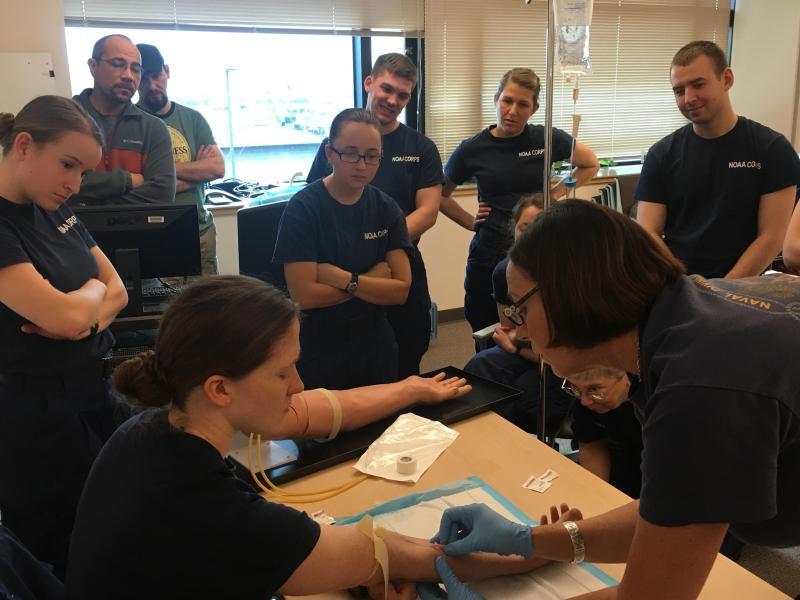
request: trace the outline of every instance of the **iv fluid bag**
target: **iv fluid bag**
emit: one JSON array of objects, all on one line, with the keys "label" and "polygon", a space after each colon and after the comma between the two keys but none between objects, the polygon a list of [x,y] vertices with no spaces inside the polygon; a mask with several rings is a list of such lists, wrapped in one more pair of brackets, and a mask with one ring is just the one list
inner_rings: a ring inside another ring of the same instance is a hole
[{"label": "iv fluid bag", "polygon": [[589,49],[590,29],[593,6],[593,0],[555,0],[556,59],[561,73],[566,74],[584,74],[590,71]]}]

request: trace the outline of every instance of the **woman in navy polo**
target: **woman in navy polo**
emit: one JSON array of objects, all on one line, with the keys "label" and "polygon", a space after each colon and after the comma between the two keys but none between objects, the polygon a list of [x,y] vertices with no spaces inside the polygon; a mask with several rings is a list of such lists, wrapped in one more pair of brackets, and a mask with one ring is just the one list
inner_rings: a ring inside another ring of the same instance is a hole
[{"label": "woman in navy polo", "polygon": [[308,388],[327,387],[340,389],[396,381],[398,374],[397,345],[383,306],[403,304],[407,298],[411,277],[408,254],[411,247],[403,213],[391,197],[369,184],[375,175],[381,159],[381,124],[364,109],[347,109],[334,118],[325,152],[333,170],[332,174],[309,185],[292,198],[282,216],[273,261],[283,263],[290,296],[304,312],[301,330],[301,356],[297,367]]},{"label": "woman in navy polo", "polygon": [[[501,77],[494,99],[497,121],[474,136],[461,142],[446,163],[441,212],[463,227],[475,233],[470,245],[465,278],[465,315],[474,332],[497,322],[496,306],[492,294],[492,271],[505,256],[512,242],[511,212],[522,195],[543,191],[545,132],[543,125],[532,125],[527,122],[539,108],[540,81],[537,75],[529,68],[513,68]],[[552,134],[552,162],[571,159],[576,169],[572,172],[579,186],[596,175],[599,164],[593,151],[580,142],[574,142],[569,134],[554,127]],[[464,209],[451,196],[456,188],[470,178],[476,178],[479,206],[476,216]],[[553,188],[553,197],[557,198],[567,192],[562,182]]]},{"label": "woman in navy polo", "polygon": [[3,524],[10,528],[39,559],[54,564],[57,576],[64,576],[68,544],[78,500],[91,464],[102,445],[126,412],[113,398],[107,379],[111,369],[108,355],[114,340],[107,328],[127,302],[127,294],[115,269],[65,202],[80,189],[82,176],[100,162],[103,138],[95,122],[74,101],[56,96],[42,96],[31,101],[16,116],[0,113],[0,144],[3,154],[0,164],[0,333],[4,342],[0,345],[0,508]]}]

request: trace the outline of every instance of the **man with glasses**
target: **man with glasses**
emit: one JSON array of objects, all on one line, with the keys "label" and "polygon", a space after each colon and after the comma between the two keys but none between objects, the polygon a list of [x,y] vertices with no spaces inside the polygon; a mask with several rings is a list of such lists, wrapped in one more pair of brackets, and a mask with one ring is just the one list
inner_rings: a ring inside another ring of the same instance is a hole
[{"label": "man with glasses", "polygon": [[563,381],[562,390],[576,399],[572,412],[572,427],[575,439],[579,444],[579,464],[632,498],[638,498],[641,490],[641,454],[643,449],[641,426],[634,412],[633,403],[626,401],[635,389],[626,373],[606,368],[596,368],[576,374]]},{"label": "man with glasses", "polygon": [[[400,378],[419,374],[421,358],[429,347],[431,326],[430,311],[431,304],[425,267],[418,245],[421,235],[435,224],[438,213],[442,179],[442,165],[438,149],[430,139],[400,122],[397,118],[410,101],[416,85],[418,72],[412,61],[402,54],[390,53],[378,57],[369,76],[364,79],[364,88],[368,95],[366,108],[381,124],[383,139],[383,158],[372,184],[393,198],[405,215],[409,236],[413,244],[411,255],[412,282],[407,301],[401,305],[387,307],[387,314],[398,345]],[[325,155],[324,149],[329,140],[324,139],[307,176],[309,184],[331,173],[331,166]]]},{"label": "man with glasses", "polygon": [[208,122],[198,111],[170,100],[167,94],[167,88],[170,71],[157,47],[149,44],[136,44],[141,54],[143,71],[139,88],[139,108],[162,119],[167,126],[171,138],[176,172],[176,203],[196,204],[198,208],[202,273],[208,275],[217,274],[216,245],[216,230],[211,213],[206,209],[204,184],[223,177],[225,172],[224,158],[216,143]]},{"label": "man with glasses", "polygon": [[94,81],[93,88],[87,89],[73,99],[89,112],[104,132],[106,143],[100,163],[84,177],[79,194],[73,195],[68,202],[72,205],[149,204],[174,202],[175,193],[175,173],[170,136],[162,121],[133,106],[132,99],[137,90],[142,74],[140,53],[130,39],[123,35],[113,34],[99,39],[95,44],[88,65]]}]

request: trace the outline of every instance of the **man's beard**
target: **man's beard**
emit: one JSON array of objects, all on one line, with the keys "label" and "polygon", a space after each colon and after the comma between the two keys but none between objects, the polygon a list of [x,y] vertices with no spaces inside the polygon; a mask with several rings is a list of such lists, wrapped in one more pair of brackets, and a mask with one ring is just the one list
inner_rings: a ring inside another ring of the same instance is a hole
[{"label": "man's beard", "polygon": [[155,94],[148,94],[143,98],[143,102],[149,111],[154,112],[154,113],[160,111],[169,101],[167,94],[157,93]]}]

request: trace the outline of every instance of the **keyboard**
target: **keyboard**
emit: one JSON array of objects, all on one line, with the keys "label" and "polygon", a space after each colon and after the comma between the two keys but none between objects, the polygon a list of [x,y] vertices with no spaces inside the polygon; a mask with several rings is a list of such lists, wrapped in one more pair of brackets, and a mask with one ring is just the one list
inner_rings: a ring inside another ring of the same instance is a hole
[{"label": "keyboard", "polygon": [[165,299],[180,293],[186,286],[181,285],[175,286],[157,286],[142,288],[142,299]]},{"label": "keyboard", "polygon": [[116,365],[143,352],[154,349],[151,345],[140,345],[138,346],[118,347],[112,348],[112,359],[115,365]]}]

